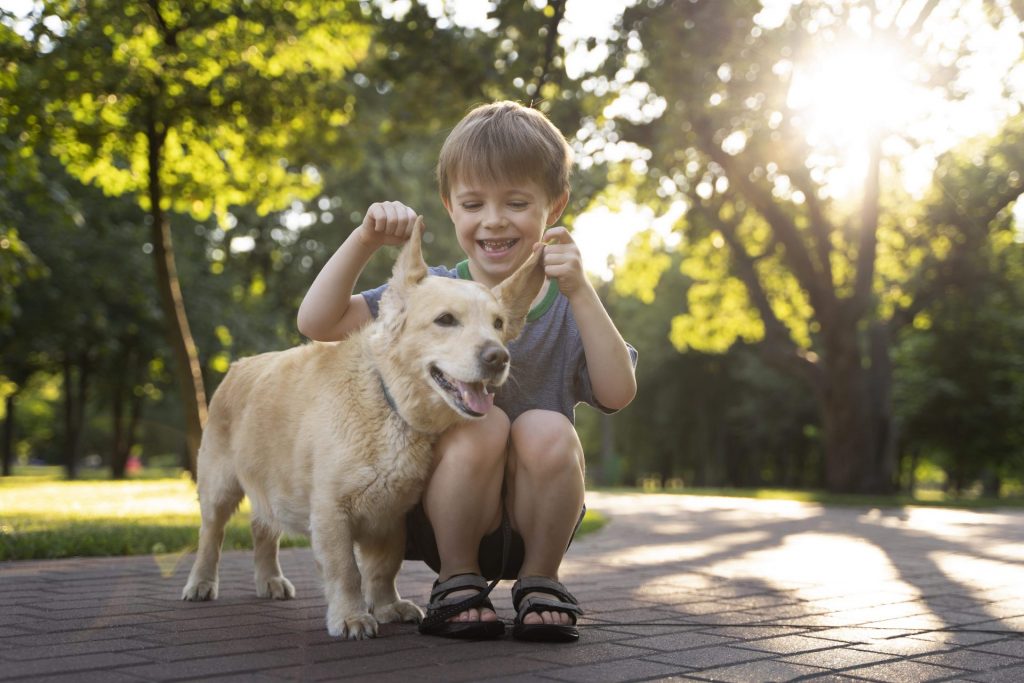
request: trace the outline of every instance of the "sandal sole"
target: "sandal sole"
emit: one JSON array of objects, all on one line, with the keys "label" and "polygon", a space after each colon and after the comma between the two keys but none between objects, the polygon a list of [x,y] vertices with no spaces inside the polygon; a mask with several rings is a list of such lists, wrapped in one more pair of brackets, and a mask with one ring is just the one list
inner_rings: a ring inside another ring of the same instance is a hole
[{"label": "sandal sole", "polygon": [[575,626],[548,624],[516,624],[513,629],[513,636],[516,640],[532,642],[567,643],[579,641],[579,631]]},{"label": "sandal sole", "polygon": [[448,638],[470,640],[492,640],[502,637],[505,632],[505,624],[500,621],[492,622],[444,622],[419,633],[428,635]]}]

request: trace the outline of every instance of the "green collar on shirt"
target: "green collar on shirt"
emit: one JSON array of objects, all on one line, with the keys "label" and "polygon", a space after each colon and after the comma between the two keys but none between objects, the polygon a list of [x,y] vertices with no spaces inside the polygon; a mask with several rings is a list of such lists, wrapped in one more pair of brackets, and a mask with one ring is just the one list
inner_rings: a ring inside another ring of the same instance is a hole
[{"label": "green collar on shirt", "polygon": [[[540,318],[553,304],[557,297],[559,291],[557,286],[552,285],[550,279],[548,289],[543,299],[535,306],[530,311],[527,317],[527,322],[532,322]],[[469,280],[473,280],[472,276],[470,272],[467,259],[460,262],[456,265],[456,271],[459,279]]]}]

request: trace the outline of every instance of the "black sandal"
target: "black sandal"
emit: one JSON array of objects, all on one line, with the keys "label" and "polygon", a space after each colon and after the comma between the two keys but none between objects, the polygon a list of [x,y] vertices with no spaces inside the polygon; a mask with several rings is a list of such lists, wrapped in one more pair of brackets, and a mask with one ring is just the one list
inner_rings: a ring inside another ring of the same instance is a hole
[{"label": "black sandal", "polygon": [[[574,642],[578,640],[579,634],[576,626],[577,616],[584,614],[574,596],[568,592],[563,584],[545,577],[524,577],[517,581],[512,590],[513,605],[517,612],[513,629],[513,637],[518,640],[540,642]],[[548,611],[569,614],[572,620],[572,625],[554,624],[523,624],[523,617],[531,613],[538,613]],[[527,593],[544,593],[554,597],[526,596]]]},{"label": "black sandal", "polygon": [[[481,608],[494,609],[488,597],[491,588],[483,577],[475,574],[462,574],[454,576],[443,582],[434,582],[426,615],[418,627],[421,634],[453,638],[479,640],[500,638],[506,629],[502,621],[451,622],[446,620],[470,608]],[[476,589],[477,594],[467,597],[448,597],[451,593],[467,589]]]}]

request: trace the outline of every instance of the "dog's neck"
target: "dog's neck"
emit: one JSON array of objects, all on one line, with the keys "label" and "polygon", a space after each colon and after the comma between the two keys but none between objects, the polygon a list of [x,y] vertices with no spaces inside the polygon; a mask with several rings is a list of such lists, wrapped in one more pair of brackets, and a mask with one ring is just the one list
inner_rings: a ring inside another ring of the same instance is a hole
[{"label": "dog's neck", "polygon": [[382,375],[378,372],[377,374],[381,390],[387,403],[391,410],[407,424],[408,424],[401,415],[393,397],[386,385]]}]

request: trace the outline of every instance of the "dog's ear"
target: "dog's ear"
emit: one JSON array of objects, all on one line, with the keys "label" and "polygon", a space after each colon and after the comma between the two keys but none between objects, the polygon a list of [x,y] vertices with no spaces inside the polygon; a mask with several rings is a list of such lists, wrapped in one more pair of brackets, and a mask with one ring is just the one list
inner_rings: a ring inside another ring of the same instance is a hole
[{"label": "dog's ear", "polygon": [[404,289],[416,285],[428,276],[428,269],[422,255],[422,237],[425,227],[422,217],[418,216],[413,227],[412,233],[398,256],[393,270],[392,285],[400,289]]},{"label": "dog's ear", "polygon": [[509,340],[516,338],[524,325],[532,303],[546,281],[543,262],[543,246],[534,252],[514,273],[492,290],[494,295],[509,314],[510,319],[504,330],[504,339]]}]

